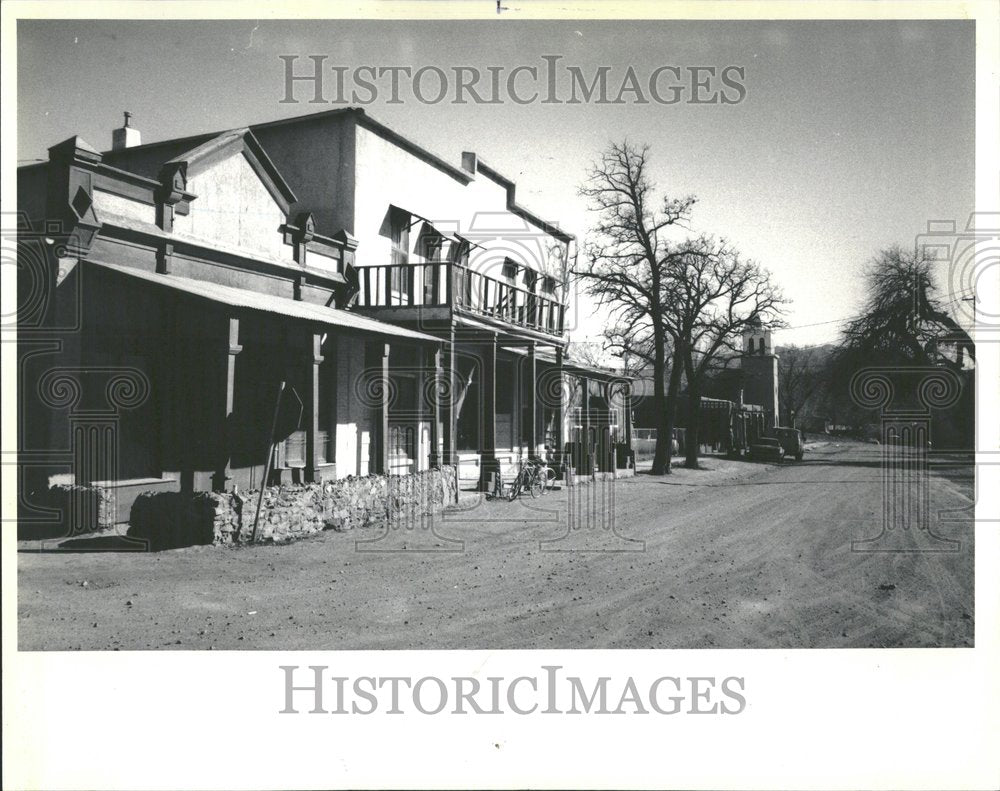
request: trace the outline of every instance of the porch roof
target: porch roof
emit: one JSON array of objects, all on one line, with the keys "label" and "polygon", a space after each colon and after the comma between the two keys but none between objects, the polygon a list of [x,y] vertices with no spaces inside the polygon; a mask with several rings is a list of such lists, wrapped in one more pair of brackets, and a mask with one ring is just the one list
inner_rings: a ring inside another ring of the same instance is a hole
[{"label": "porch roof", "polygon": [[[564,359],[562,366],[564,372],[603,381],[633,381],[637,378],[632,375],[610,369],[571,360]],[[536,353],[537,362],[553,366],[559,364],[555,355],[539,349]],[[523,356],[528,354],[527,350],[516,348],[505,348],[505,351]]]},{"label": "porch roof", "polygon": [[[563,370],[568,373],[597,380],[608,381],[630,381],[634,378],[630,375],[610,369],[568,360],[564,360],[563,365]],[[554,364],[556,361],[540,354],[539,359],[544,362]]]},{"label": "porch roof", "polygon": [[434,336],[383,322],[351,312],[306,302],[179,276],[157,273],[87,258],[88,263],[132,277],[199,297],[219,304],[277,314],[297,319],[339,327],[368,334],[397,337],[439,344],[443,341]]}]

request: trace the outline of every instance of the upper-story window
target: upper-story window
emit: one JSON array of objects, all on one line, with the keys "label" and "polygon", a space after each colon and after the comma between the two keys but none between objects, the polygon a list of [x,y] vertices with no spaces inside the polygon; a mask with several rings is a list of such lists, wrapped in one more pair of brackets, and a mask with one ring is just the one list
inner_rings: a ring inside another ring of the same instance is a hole
[{"label": "upper-story window", "polygon": [[444,239],[438,231],[429,225],[425,225],[420,238],[420,253],[426,262],[439,262],[443,251]]},{"label": "upper-story window", "polygon": [[390,220],[391,264],[409,264],[410,234],[411,217],[409,213],[393,207],[391,211]]},{"label": "upper-story window", "polygon": [[473,276],[469,266],[470,250],[471,246],[468,241],[457,236],[455,241],[450,244],[449,255],[451,262],[457,266],[454,279],[455,297],[457,304],[468,306],[472,305],[473,283]]},{"label": "upper-story window", "polygon": [[518,270],[518,264],[510,258],[505,258],[502,267],[502,273],[504,277],[510,280],[514,280],[516,278]]},{"label": "upper-story window", "polygon": [[554,277],[548,276],[544,276],[542,279],[542,292],[551,297],[555,295],[556,285],[556,281]]},{"label": "upper-story window", "polygon": [[460,237],[456,237],[456,241],[453,241],[450,246],[449,255],[452,262],[465,267],[469,265],[470,248],[471,246],[468,241]]},{"label": "upper-story window", "polygon": [[390,230],[391,252],[391,289],[401,295],[408,292],[410,273],[408,268],[409,260],[411,215],[393,206],[390,213]]}]

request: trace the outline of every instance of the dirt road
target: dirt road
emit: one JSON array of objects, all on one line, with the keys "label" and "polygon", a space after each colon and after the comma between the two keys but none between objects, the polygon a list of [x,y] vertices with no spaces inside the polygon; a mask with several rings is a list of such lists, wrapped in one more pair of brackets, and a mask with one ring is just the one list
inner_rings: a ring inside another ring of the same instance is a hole
[{"label": "dirt road", "polygon": [[[937,511],[968,508],[973,498],[972,468],[942,466],[930,477],[929,498],[933,530],[960,543],[959,552],[852,552],[850,542],[879,534],[882,517],[882,484],[878,446],[831,444],[811,450],[802,464],[764,465],[710,459],[706,471],[679,470],[666,479],[642,475],[615,484],[556,491],[537,501],[480,504],[435,524],[439,535],[465,542],[462,551],[377,551],[399,546],[399,534],[357,550],[360,533],[330,533],[288,545],[233,549],[195,548],[157,553],[22,551],[19,557],[19,644],[22,649],[144,649],[607,648],[965,646],[973,642],[973,534],[971,521],[938,521]],[[428,533],[417,531],[408,540],[418,546]],[[567,511],[583,515],[569,529]],[[600,515],[615,512],[613,531]]]}]

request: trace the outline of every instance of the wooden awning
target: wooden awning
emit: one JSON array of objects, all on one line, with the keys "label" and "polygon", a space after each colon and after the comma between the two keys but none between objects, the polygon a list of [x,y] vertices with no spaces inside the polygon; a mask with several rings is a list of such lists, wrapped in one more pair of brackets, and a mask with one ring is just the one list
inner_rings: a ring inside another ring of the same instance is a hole
[{"label": "wooden awning", "polygon": [[352,312],[311,303],[210,282],[173,275],[157,273],[141,269],[88,259],[82,266],[92,265],[158,286],[175,290],[202,299],[232,307],[275,314],[295,319],[377,336],[393,337],[438,344],[443,343],[442,339],[424,333],[387,323]]}]

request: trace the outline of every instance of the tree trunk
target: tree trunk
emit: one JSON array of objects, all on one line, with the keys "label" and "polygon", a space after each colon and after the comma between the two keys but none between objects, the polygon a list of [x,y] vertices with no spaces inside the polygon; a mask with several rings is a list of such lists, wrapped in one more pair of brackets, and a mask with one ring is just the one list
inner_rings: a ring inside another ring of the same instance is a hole
[{"label": "tree trunk", "polygon": [[652,474],[661,475],[669,471],[670,451],[670,438],[666,434],[666,402],[664,388],[665,358],[664,342],[661,334],[654,330],[657,336],[654,340],[654,353],[653,368],[654,384],[653,405],[654,413],[657,417],[657,435],[652,468]]},{"label": "tree trunk", "polygon": [[667,452],[665,474],[671,474],[672,438],[674,428],[678,395],[683,367],[683,362],[679,347],[675,347],[675,352],[672,359],[670,378],[665,402],[664,419],[662,423],[663,433],[667,440],[666,444]]},{"label": "tree trunk", "polygon": [[685,443],[685,467],[691,469],[698,469],[699,448],[698,442],[700,415],[700,392],[699,384],[694,373],[694,368],[690,355],[685,354],[685,367],[688,383],[687,424]]}]

